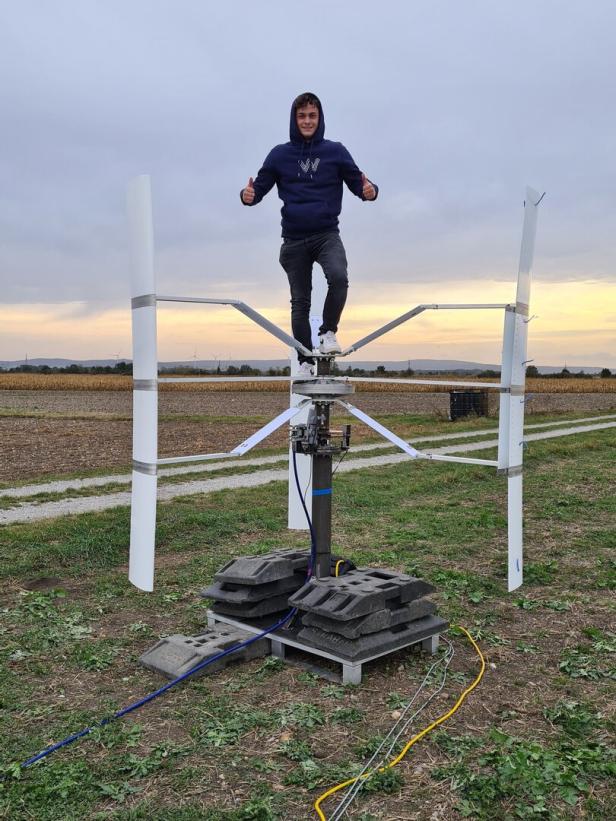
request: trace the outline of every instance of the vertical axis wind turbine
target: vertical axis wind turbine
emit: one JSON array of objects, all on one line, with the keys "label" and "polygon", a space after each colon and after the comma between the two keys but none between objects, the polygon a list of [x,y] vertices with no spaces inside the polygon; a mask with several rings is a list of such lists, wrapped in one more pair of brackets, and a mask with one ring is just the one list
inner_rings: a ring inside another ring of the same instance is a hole
[{"label": "vertical axis wind turbine", "polygon": [[[155,283],[150,177],[142,176],[130,181],[127,198],[132,258],[131,288],[133,323],[133,471],[129,578],[140,590],[153,590],[156,517],[157,474],[159,466],[242,456],[281,426],[303,413],[311,405],[337,403],[412,458],[461,463],[491,467],[508,480],[508,591],[515,590],[523,581],[523,533],[522,478],[525,375],[531,276],[538,208],[543,197],[530,187],[526,189],[520,259],[515,303],[420,304],[349,346],[339,356],[344,357],[428,310],[504,310],[501,382],[476,382],[448,380],[331,377],[329,368],[334,358],[311,351],[241,300],[157,295]],[[318,374],[301,389],[292,377],[158,377],[156,316],[157,302],[199,303],[231,306],[290,348],[318,359]],[[498,458],[493,460],[439,454],[419,450],[342,398],[353,391],[353,382],[450,385],[497,390],[500,394]],[[218,382],[222,381],[292,381],[293,404],[230,452],[157,458],[157,406],[158,384],[168,382]],[[297,511],[298,498],[289,493],[289,527],[298,528]],[[320,511],[318,497],[313,495],[313,510]]]}]

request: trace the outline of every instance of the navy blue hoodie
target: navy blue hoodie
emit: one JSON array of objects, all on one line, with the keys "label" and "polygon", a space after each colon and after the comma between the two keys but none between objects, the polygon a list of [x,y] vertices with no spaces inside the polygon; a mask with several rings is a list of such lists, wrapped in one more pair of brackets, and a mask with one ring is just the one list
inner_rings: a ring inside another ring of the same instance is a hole
[{"label": "navy blue hoodie", "polygon": [[[338,232],[338,218],[342,207],[343,181],[352,193],[363,199],[362,174],[347,149],[340,143],[324,139],[324,116],[321,104],[317,98],[319,113],[318,127],[310,141],[305,141],[297,126],[295,110],[292,105],[290,120],[290,142],[275,146],[267,156],[253,183],[255,195],[252,205],[258,204],[276,183],[279,197],[283,202],[282,213],[282,236],[291,239],[300,239],[319,232]],[[377,193],[379,188],[372,182]]]}]

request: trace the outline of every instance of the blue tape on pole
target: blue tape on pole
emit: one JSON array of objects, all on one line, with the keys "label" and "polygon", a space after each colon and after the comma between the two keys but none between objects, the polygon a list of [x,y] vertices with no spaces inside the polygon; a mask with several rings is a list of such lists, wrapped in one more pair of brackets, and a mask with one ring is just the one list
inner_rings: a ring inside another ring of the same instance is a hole
[{"label": "blue tape on pole", "polygon": [[332,493],[332,488],[325,488],[327,489],[323,489],[313,490],[312,495],[315,496],[331,495]]}]

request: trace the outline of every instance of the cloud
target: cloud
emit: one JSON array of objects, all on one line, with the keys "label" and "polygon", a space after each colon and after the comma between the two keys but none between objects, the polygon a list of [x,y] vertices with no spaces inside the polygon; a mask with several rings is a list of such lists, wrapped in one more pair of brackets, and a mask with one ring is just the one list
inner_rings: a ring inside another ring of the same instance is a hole
[{"label": "cloud", "polygon": [[360,166],[382,187],[378,202],[368,205],[345,193],[341,226],[351,265],[351,287],[414,292],[432,284],[511,282],[517,269],[524,188],[528,182],[548,192],[540,213],[535,270],[537,281],[554,284],[594,279],[608,286],[616,281],[613,230],[616,208],[615,109],[606,102],[613,97],[615,7],[605,0],[580,8],[521,0],[516,4],[422,4],[398,0],[385,5],[314,2],[308,7],[275,0],[265,5],[241,0],[229,7],[186,0],[175,7],[159,0],[40,3],[24,0],[3,9],[0,24],[0,104],[3,115],[3,162],[0,169],[0,284],[6,305],[70,302],[91,305],[92,315],[111,306],[123,312],[129,291],[125,191],[129,178],[149,172],[153,180],[157,278],[161,292],[264,299],[284,312],[289,304],[285,276],[277,263],[281,206],[273,190],[257,209],[242,208],[237,194],[273,144],[287,140],[289,103],[298,92],[309,88],[320,94],[325,104],[326,136],[345,142]]}]

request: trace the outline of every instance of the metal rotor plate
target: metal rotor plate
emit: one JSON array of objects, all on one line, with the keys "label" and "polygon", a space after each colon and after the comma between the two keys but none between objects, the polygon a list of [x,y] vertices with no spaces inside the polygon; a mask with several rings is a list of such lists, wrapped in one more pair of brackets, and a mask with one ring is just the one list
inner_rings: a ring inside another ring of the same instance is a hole
[{"label": "metal rotor plate", "polygon": [[317,377],[306,381],[293,381],[292,393],[314,398],[323,399],[334,398],[355,393],[354,385],[345,380],[336,380],[325,377]]}]

